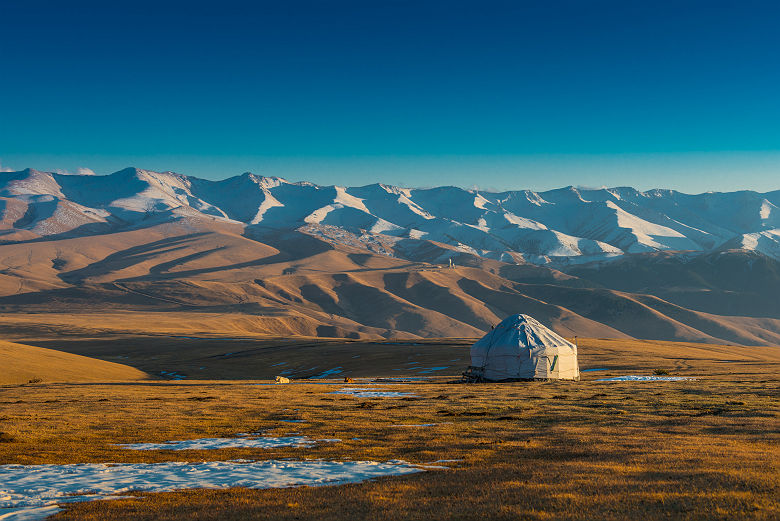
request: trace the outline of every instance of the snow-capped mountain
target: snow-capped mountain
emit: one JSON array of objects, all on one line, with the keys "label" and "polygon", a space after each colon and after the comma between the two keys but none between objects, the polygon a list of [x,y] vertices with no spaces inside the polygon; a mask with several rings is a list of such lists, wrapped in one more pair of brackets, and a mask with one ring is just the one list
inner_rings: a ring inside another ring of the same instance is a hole
[{"label": "snow-capped mountain", "polygon": [[250,227],[284,229],[301,229],[338,241],[345,236],[392,245],[401,241],[433,241],[447,246],[448,251],[463,252],[507,262],[578,263],[619,257],[624,254],[659,251],[710,251],[722,248],[750,249],[780,260],[780,191],[686,194],[669,190],[638,191],[632,188],[584,189],[569,187],[542,192],[527,191],[487,192],[450,187],[412,189],[376,184],[358,187],[324,186],[247,173],[220,181],[211,181],[169,172],[158,172],[129,168],[106,176],[58,174],[33,170],[0,173],[0,239],[9,242],[52,236],[89,235],[140,227],[166,220],[203,219],[230,222]]}]

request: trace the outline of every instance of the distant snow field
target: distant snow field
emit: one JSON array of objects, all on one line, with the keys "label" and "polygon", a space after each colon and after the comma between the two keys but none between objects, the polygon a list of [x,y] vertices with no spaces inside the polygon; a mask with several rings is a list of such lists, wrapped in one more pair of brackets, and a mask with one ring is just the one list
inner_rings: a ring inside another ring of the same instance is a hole
[{"label": "distant snow field", "polygon": [[116,495],[132,491],[159,492],[196,488],[217,489],[240,487],[259,489],[298,486],[321,486],[360,482],[382,476],[403,475],[421,472],[430,467],[415,466],[404,462],[383,463],[371,461],[268,461],[219,461],[198,463],[178,462],[127,464],[7,465],[0,465],[0,521],[34,521],[43,519],[61,510],[56,504],[62,503],[122,498]]}]

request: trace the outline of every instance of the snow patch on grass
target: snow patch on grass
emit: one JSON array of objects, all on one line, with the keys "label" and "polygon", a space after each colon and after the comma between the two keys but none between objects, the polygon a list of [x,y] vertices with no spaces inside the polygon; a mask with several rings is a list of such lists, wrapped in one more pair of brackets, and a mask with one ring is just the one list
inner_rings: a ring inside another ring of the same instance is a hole
[{"label": "snow patch on grass", "polygon": [[596,380],[594,381],[605,382],[630,381],[674,381],[695,380],[696,378],[688,377],[658,376],[624,375],[626,376],[621,376]]},{"label": "snow patch on grass", "polygon": [[221,461],[197,463],[179,462],[127,464],[0,465],[0,520],[36,521],[58,512],[57,503],[75,502],[118,498],[117,494],[133,491],[158,492],[197,488],[216,489],[239,487],[258,489],[300,486],[321,486],[360,482],[381,476],[402,475],[421,472],[428,468],[401,462],[382,463],[371,461],[268,461]]},{"label": "snow patch on grass", "polygon": [[412,393],[392,391],[379,390],[372,388],[345,388],[329,393],[330,394],[343,394],[363,398],[375,398],[394,397],[417,396]]},{"label": "snow patch on grass", "polygon": [[150,443],[116,444],[125,449],[136,450],[215,450],[227,448],[256,448],[269,449],[281,447],[311,447],[320,442],[337,442],[342,440],[336,439],[324,439],[316,440],[303,436],[271,437],[255,437],[251,434],[242,433],[236,438],[205,438],[189,440],[170,441],[161,443]]}]

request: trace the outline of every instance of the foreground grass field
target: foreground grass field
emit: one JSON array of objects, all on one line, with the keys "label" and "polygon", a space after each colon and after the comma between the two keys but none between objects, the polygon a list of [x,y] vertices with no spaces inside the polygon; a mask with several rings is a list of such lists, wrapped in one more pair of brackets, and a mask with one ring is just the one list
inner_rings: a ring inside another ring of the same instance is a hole
[{"label": "foreground grass field", "polygon": [[[777,349],[690,345],[647,344],[642,358],[638,348],[621,351],[620,341],[586,341],[581,344],[581,365],[595,369],[610,361],[611,371],[586,372],[582,382],[539,382],[500,384],[450,384],[443,377],[430,382],[383,386],[387,389],[411,392],[416,396],[370,399],[332,393],[342,384],[261,385],[250,381],[132,382],[117,384],[43,384],[0,387],[0,463],[152,462],[251,459],[406,460],[417,464],[450,459],[449,469],[336,487],[253,490],[198,490],[138,495],[135,499],[72,504],[52,519],[365,519],[777,519],[780,514],[780,448],[780,405]],[[252,430],[275,436],[296,432],[314,438],[338,438],[343,441],[304,448],[199,450],[195,451],[130,451],[112,444],[229,436]],[[699,379],[679,382],[598,382],[594,379],[617,374],[650,374],[653,367]],[[428,427],[398,427],[434,423]]]}]

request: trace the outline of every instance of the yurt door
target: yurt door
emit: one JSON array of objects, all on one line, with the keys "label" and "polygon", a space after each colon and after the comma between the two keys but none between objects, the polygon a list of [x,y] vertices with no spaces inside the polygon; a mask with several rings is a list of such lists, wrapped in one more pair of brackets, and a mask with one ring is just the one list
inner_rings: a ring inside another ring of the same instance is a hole
[{"label": "yurt door", "polygon": [[549,361],[547,356],[541,356],[535,359],[535,369],[534,378],[549,378]]}]

